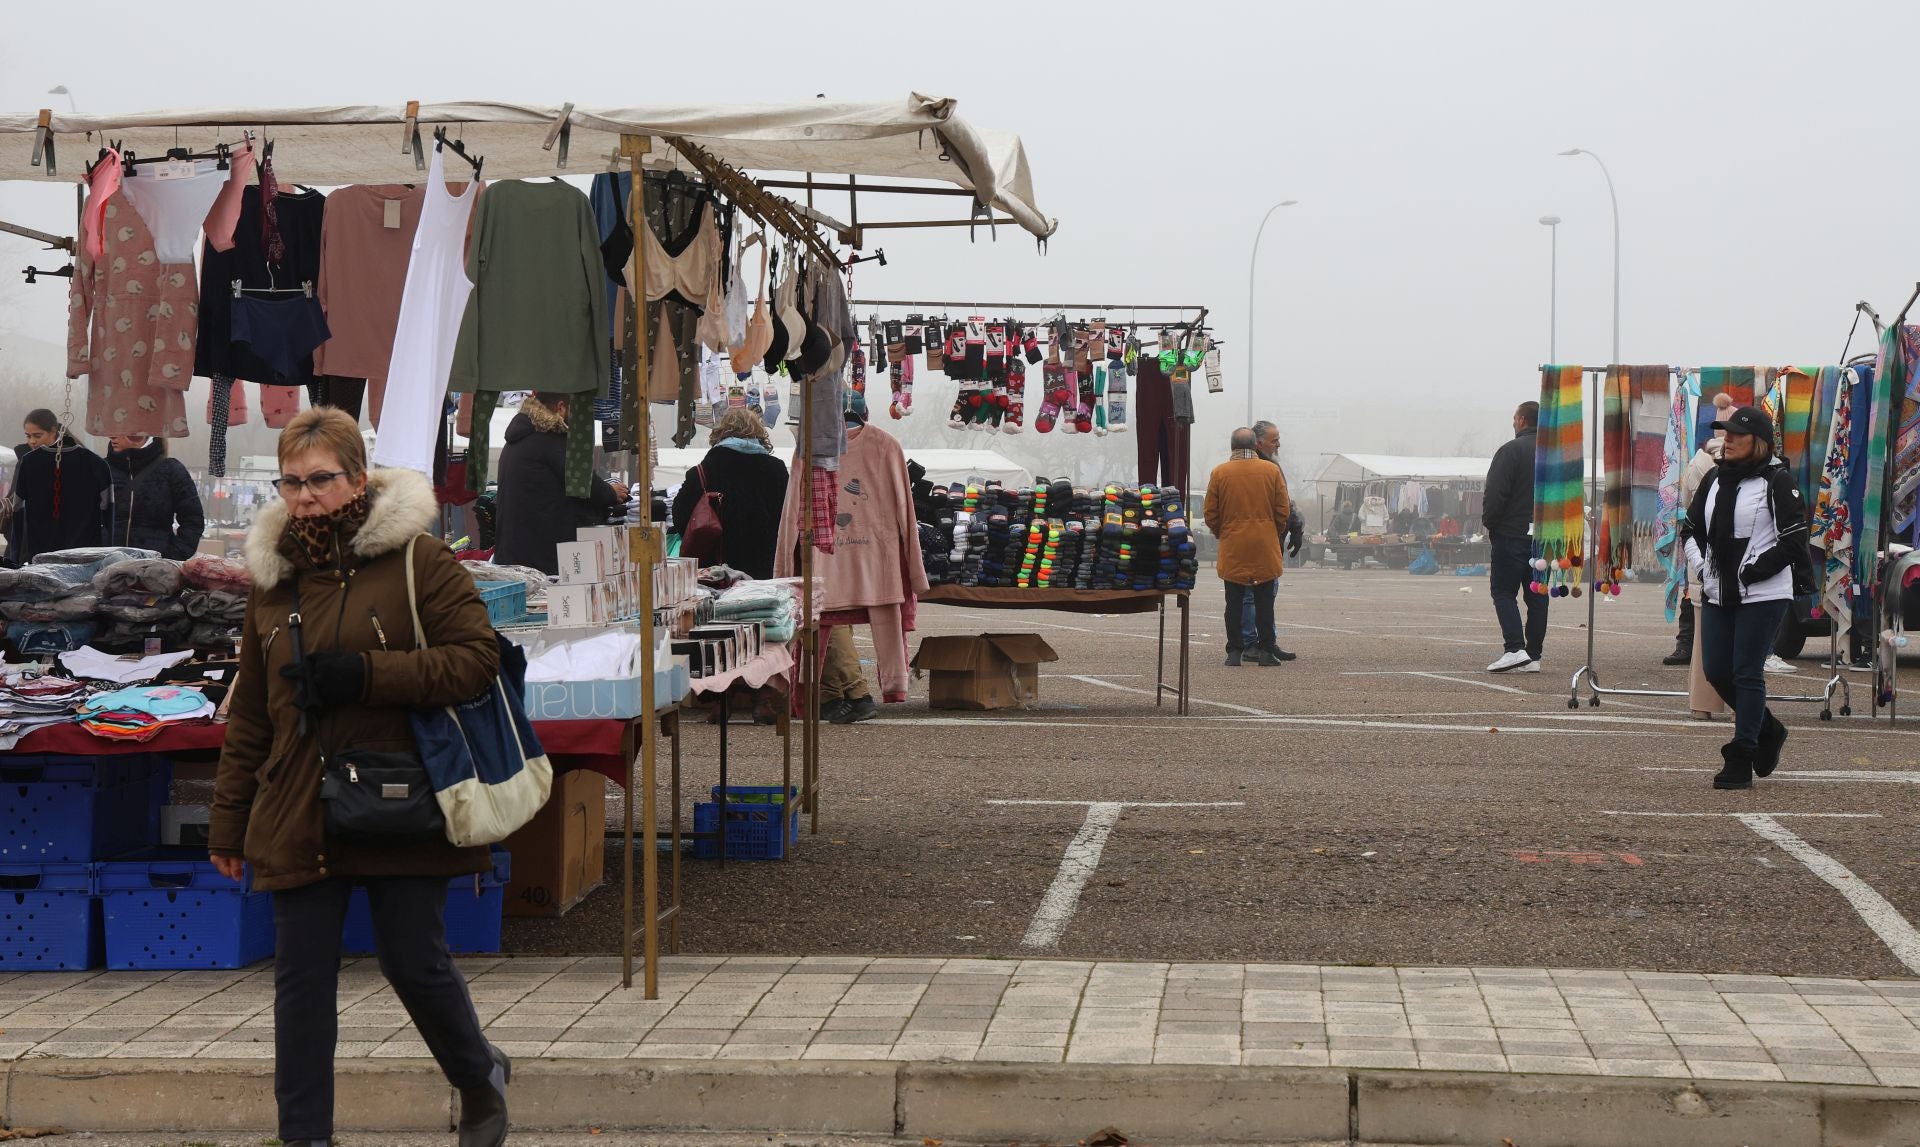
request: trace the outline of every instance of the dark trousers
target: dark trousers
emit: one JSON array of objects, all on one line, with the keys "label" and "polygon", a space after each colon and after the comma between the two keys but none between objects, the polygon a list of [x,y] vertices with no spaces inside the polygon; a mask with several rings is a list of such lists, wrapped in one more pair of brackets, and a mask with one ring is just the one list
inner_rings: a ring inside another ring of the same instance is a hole
[{"label": "dark trousers", "polygon": [[1734,746],[1754,750],[1768,711],[1764,662],[1774,647],[1779,629],[1791,602],[1783,599],[1724,606],[1701,602],[1699,618],[1703,675],[1735,714]]},{"label": "dark trousers", "polygon": [[1676,652],[1682,652],[1690,655],[1693,643],[1696,621],[1695,607],[1690,594],[1683,596],[1678,612],[1678,627],[1676,635]]},{"label": "dark trousers", "polygon": [[[1533,579],[1531,540],[1527,535],[1492,534],[1490,545],[1491,555],[1489,571],[1490,586],[1506,652],[1526,651],[1535,661],[1541,659],[1548,623],[1548,598],[1529,589]],[[1526,608],[1524,630],[1516,595],[1524,597]]]},{"label": "dark trousers", "polygon": [[1230,653],[1244,648],[1241,626],[1244,609],[1249,603],[1254,611],[1257,642],[1256,649],[1271,649],[1275,647],[1274,617],[1274,604],[1278,583],[1277,579],[1250,586],[1231,582],[1225,582],[1227,649]]},{"label": "dark trousers", "polygon": [[[275,1086],[281,1140],[327,1139],[332,1135],[334,1107],[334,1055],[337,1036],[337,987],[343,926],[354,882],[338,877],[274,894],[275,954]],[[446,943],[444,917],[448,882],[446,877],[366,878],[380,966],[451,1085],[465,1090],[486,1087],[494,1064],[464,980],[453,963]]]},{"label": "dark trousers", "polygon": [[1133,426],[1136,442],[1138,479],[1141,483],[1180,486],[1187,480],[1190,427],[1175,420],[1171,377],[1160,370],[1157,356],[1143,353],[1139,359],[1137,376],[1132,384],[1134,401]]}]

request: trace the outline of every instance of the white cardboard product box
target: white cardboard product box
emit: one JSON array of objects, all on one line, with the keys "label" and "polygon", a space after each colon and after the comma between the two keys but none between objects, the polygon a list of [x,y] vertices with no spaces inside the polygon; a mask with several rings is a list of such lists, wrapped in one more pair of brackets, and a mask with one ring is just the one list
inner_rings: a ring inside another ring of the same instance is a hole
[{"label": "white cardboard product box", "polygon": [[560,543],[556,548],[558,577],[561,585],[577,585],[603,581],[607,576],[608,559],[603,545],[596,541],[576,541],[569,543]]},{"label": "white cardboard product box", "polygon": [[547,592],[547,625],[551,628],[573,628],[604,625],[607,620],[602,586],[596,583],[551,586]]},{"label": "white cardboard product box", "polygon": [[628,565],[625,548],[624,527],[601,526],[597,527],[584,527],[577,530],[576,539],[581,543],[593,543],[599,547],[603,577],[614,577],[626,572]]}]

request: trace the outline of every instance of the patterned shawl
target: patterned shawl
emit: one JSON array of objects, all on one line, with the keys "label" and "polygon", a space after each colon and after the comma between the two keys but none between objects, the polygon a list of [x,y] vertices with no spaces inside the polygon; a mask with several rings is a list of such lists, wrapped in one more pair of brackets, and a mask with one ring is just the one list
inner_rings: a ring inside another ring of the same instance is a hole
[{"label": "patterned shawl", "polygon": [[1658,567],[1657,546],[1661,531],[1659,524],[1659,493],[1666,436],[1669,428],[1672,371],[1665,365],[1627,367],[1629,371],[1632,444],[1632,487],[1631,504],[1633,568],[1650,572]]},{"label": "patterned shawl", "polygon": [[1852,458],[1852,397],[1856,384],[1856,372],[1850,369],[1836,372],[1828,442],[1820,475],[1811,530],[1811,545],[1824,553],[1823,584],[1820,605],[1843,638],[1852,624],[1852,611],[1849,604],[1852,575],[1853,526],[1847,495],[1853,473]]},{"label": "patterned shawl", "polygon": [[1871,386],[1865,438],[1865,485],[1862,496],[1861,512],[1855,523],[1855,550],[1859,561],[1869,571],[1882,545],[1881,528],[1888,481],[1889,439],[1897,402],[1907,392],[1909,362],[1905,354],[1901,330],[1891,329],[1883,334]]},{"label": "patterned shawl", "polygon": [[1781,369],[1768,398],[1767,412],[1774,418],[1779,446],[1777,452],[1786,462],[1804,496],[1813,488],[1819,474],[1819,463],[1813,456],[1812,438],[1817,386],[1820,367],[1787,367]]},{"label": "patterned shawl", "polygon": [[1909,324],[1900,327],[1899,350],[1901,374],[1895,381],[1892,400],[1899,408],[1893,424],[1892,527],[1896,534],[1906,534],[1916,522],[1916,510],[1920,505],[1920,372],[1915,369],[1916,361],[1920,361],[1920,327]]},{"label": "patterned shawl", "polygon": [[1835,406],[1844,371],[1840,366],[1825,366],[1819,368],[1815,376],[1812,403],[1812,419],[1807,448],[1806,482],[1802,486],[1803,499],[1810,508],[1816,504],[1829,445],[1831,441]]},{"label": "patterned shawl", "polygon": [[1584,555],[1582,367],[1576,366],[1543,367],[1535,465],[1534,514],[1534,551],[1550,565],[1541,577],[1560,597],[1580,581],[1579,567]]},{"label": "patterned shawl", "polygon": [[1672,623],[1676,617],[1685,582],[1685,569],[1678,552],[1678,524],[1686,508],[1680,505],[1682,475],[1691,454],[1686,449],[1688,423],[1688,387],[1684,383],[1673,387],[1659,474],[1655,551],[1665,576],[1665,606],[1668,623]]},{"label": "patterned shawl", "polygon": [[1712,437],[1713,399],[1722,392],[1729,393],[1736,407],[1754,405],[1756,377],[1772,376],[1773,371],[1752,367],[1704,367],[1697,372],[1699,402],[1696,406],[1694,435],[1691,450],[1697,451]]},{"label": "patterned shawl", "polygon": [[1604,379],[1603,420],[1602,436],[1604,471],[1603,510],[1592,578],[1598,587],[1619,580],[1624,570],[1632,564],[1633,428],[1629,415],[1631,408],[1631,373],[1635,368],[1615,365],[1609,367]]}]

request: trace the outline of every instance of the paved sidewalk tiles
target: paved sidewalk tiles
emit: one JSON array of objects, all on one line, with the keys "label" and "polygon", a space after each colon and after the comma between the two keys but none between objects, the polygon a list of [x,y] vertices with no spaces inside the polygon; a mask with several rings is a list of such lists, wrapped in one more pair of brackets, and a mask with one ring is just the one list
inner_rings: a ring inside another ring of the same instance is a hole
[{"label": "paved sidewalk tiles", "polygon": [[[1524,968],[1402,968],[914,958],[682,956],[663,959],[658,1001],[619,987],[617,960],[485,957],[462,960],[480,1016],[496,1044],[523,1058],[966,1061],[1033,1063],[1353,1067],[1914,1086],[1920,1083],[1920,981]],[[232,972],[0,973],[0,1061],[34,1057],[256,1059],[272,1057],[271,970],[265,966]],[[428,1053],[373,961],[345,963],[340,977],[340,1058],[419,1059]]]}]

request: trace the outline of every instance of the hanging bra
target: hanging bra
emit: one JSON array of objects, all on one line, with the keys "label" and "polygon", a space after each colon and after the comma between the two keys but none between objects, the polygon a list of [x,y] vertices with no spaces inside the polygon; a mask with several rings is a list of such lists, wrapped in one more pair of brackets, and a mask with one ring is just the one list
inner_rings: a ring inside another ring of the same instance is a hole
[{"label": "hanging bra", "polygon": [[[649,226],[641,229],[645,253],[644,282],[646,301],[655,302],[670,297],[683,304],[703,311],[717,304],[723,311],[724,305],[719,286],[720,254],[719,236],[709,219],[710,203],[703,200],[687,236],[680,242],[678,251],[670,254]],[[631,264],[628,273],[629,284],[633,278]]]}]

